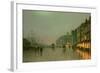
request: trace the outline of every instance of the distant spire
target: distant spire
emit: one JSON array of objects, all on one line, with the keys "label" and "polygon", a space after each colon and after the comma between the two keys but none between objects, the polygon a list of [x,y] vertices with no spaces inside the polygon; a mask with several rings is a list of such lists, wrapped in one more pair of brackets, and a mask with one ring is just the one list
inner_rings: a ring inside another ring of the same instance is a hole
[{"label": "distant spire", "polygon": [[66,36],[67,35],[71,35],[71,32],[67,32]]}]

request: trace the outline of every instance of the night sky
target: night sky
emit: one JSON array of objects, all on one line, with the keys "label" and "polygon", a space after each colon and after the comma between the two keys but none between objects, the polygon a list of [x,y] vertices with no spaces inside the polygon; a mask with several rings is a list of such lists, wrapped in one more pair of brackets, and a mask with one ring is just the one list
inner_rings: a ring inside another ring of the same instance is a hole
[{"label": "night sky", "polygon": [[85,19],[89,19],[89,16],[92,14],[88,13],[84,13],[80,12],[82,13],[70,12],[59,12],[47,11],[43,11],[27,10],[23,10],[23,37],[27,38],[30,37],[34,37],[40,40],[41,41],[43,42],[41,43],[49,44],[54,43],[56,39],[63,35],[66,35],[68,31],[69,32],[70,32],[75,29],[79,26],[81,25],[81,23],[85,22]]}]

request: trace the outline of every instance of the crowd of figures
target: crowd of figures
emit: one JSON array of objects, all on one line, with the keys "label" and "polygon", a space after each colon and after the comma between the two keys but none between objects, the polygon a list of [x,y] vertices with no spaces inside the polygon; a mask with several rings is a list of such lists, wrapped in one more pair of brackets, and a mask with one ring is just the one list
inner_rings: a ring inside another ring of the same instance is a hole
[{"label": "crowd of figures", "polygon": [[39,47],[32,48],[34,52],[34,53],[37,57],[38,55],[42,56],[43,54],[43,49],[45,48],[41,47],[37,46]]},{"label": "crowd of figures", "polygon": [[56,48],[62,48],[62,53],[65,54],[66,53],[66,49],[67,49],[65,45],[64,45],[61,47],[56,46],[53,42],[51,45],[47,46],[46,46],[36,43],[34,45],[32,44],[31,43],[29,40],[24,38],[23,41],[23,51],[28,51],[29,50],[33,51],[35,56],[43,56],[43,51],[48,48],[51,48],[53,52],[56,51]]}]

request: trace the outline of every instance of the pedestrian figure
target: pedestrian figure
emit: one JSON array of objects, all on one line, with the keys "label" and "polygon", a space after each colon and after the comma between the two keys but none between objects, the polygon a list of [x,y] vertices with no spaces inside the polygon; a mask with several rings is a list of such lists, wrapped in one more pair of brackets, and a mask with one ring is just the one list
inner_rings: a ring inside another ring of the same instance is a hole
[{"label": "pedestrian figure", "polygon": [[37,52],[38,56],[40,53],[40,47],[38,45]]},{"label": "pedestrian figure", "polygon": [[40,54],[42,57],[43,50],[42,46],[41,48],[40,46]]},{"label": "pedestrian figure", "polygon": [[63,45],[63,53],[67,52],[66,51],[66,47],[67,46]]},{"label": "pedestrian figure", "polygon": [[67,52],[66,51],[66,48],[63,48],[63,53]]},{"label": "pedestrian figure", "polygon": [[53,42],[51,45],[53,52],[55,49],[55,44]]}]

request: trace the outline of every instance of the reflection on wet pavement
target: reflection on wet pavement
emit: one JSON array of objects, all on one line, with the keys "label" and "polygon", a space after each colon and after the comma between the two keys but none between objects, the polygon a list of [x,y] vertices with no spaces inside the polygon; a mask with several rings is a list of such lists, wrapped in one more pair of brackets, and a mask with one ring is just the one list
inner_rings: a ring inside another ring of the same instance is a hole
[{"label": "reflection on wet pavement", "polygon": [[41,49],[34,50],[32,49],[28,50],[24,50],[23,53],[23,62],[33,62],[46,61],[60,61],[63,60],[61,61],[66,60],[80,60],[81,58],[81,56],[79,55],[80,54],[75,51],[74,52],[72,48],[43,48]]}]

